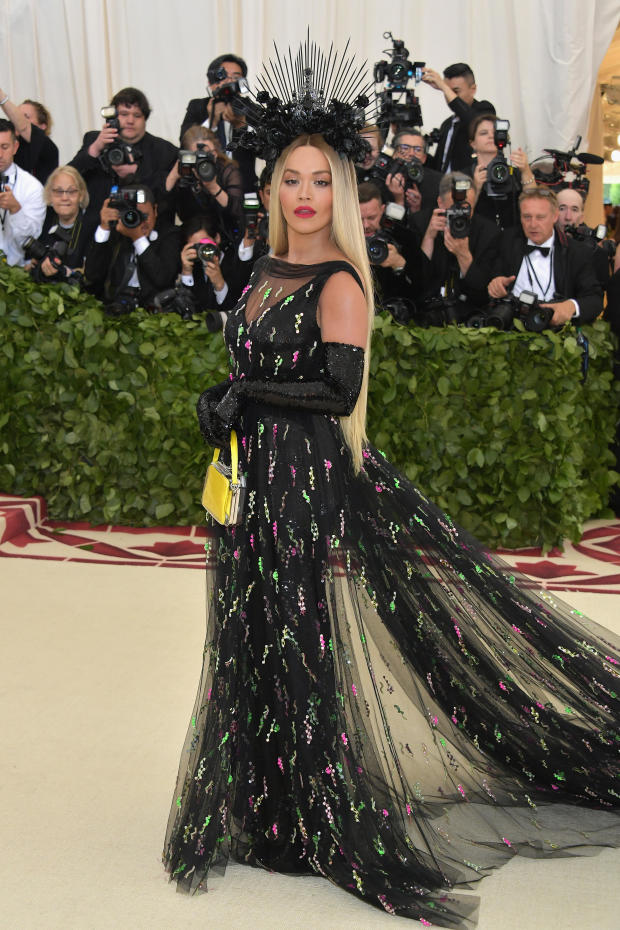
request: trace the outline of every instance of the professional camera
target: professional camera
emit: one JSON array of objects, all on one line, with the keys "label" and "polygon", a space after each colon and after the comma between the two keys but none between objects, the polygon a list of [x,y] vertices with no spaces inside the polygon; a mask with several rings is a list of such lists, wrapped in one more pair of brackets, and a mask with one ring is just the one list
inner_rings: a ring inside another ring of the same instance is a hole
[{"label": "professional camera", "polygon": [[155,314],[174,313],[178,313],[184,321],[192,319],[196,309],[191,290],[183,284],[180,284],[175,287],[165,290],[156,294],[148,308],[149,311]]},{"label": "professional camera", "polygon": [[571,150],[567,152],[554,149],[544,149],[545,155],[539,157],[532,162],[531,167],[536,181],[544,184],[556,192],[565,187],[573,188],[582,192],[585,197],[588,191],[590,182],[586,176],[587,164],[598,165],[603,164],[604,159],[600,156],[589,153],[576,153],[581,141],[580,135]]},{"label": "professional camera", "polygon": [[23,241],[22,247],[25,257],[30,260],[35,260],[39,263],[48,257],[53,265],[58,268],[62,266],[68,250],[68,242],[61,237],[46,245],[42,244],[35,237],[29,237]]},{"label": "professional camera", "polygon": [[197,259],[205,266],[219,256],[220,252],[219,247],[215,241],[209,237],[207,237],[200,240],[194,245]]},{"label": "professional camera", "polygon": [[409,52],[402,40],[395,39],[390,31],[384,33],[383,37],[392,41],[392,48],[384,50],[391,60],[382,60],[374,64],[373,77],[375,85],[386,85],[380,92],[375,86],[375,93],[378,103],[378,114],[377,123],[386,136],[391,123],[402,125],[422,125],[422,115],[419,100],[413,89],[407,86],[412,78],[416,84],[422,80],[422,72],[425,62],[413,62],[409,60]]},{"label": "professional camera", "polygon": [[[112,168],[127,164],[133,164],[139,161],[142,156],[140,151],[129,144],[124,142],[119,138],[107,145],[102,151],[99,156],[99,161],[103,168],[109,172]],[[102,107],[101,114],[104,118],[107,126],[120,131],[120,126],[115,107]]]},{"label": "professional camera", "polygon": [[413,300],[409,298],[396,297],[387,300],[383,306],[377,309],[389,312],[395,322],[401,325],[404,325],[415,319],[416,313],[416,306]]},{"label": "professional camera", "polygon": [[108,203],[108,208],[115,209],[119,212],[119,220],[127,229],[136,228],[147,219],[147,215],[139,209],[139,205],[145,203],[146,199],[144,191],[139,189],[135,190],[126,190],[113,186]]},{"label": "professional camera", "polygon": [[485,186],[487,197],[506,199],[512,188],[512,169],[505,156],[504,149],[510,143],[509,134],[510,124],[508,120],[495,119],[494,141],[498,150],[497,154],[487,166],[487,178]]},{"label": "professional camera", "polygon": [[610,262],[615,256],[617,245],[615,241],[607,238],[607,228],[605,224],[600,224],[594,228],[589,227],[585,224],[581,224],[577,226],[569,225],[564,228],[564,232],[575,240],[583,242],[593,249],[600,247],[605,253]]},{"label": "professional camera", "polygon": [[550,327],[554,308],[541,306],[537,295],[530,291],[522,290],[518,297],[512,294],[500,299],[492,301],[486,313],[486,325],[503,330],[509,330],[513,328],[514,318],[520,319],[525,329],[530,332],[541,332]]},{"label": "professional camera", "polygon": [[269,225],[268,213],[261,216],[261,206],[258,196],[253,193],[246,193],[244,196],[244,202],[245,232],[248,238],[268,241]]},{"label": "professional camera", "polygon": [[472,187],[470,179],[453,179],[452,186],[452,194],[453,204],[445,212],[448,228],[451,235],[455,238],[463,239],[469,236],[471,221],[471,205],[466,201],[467,191]]},{"label": "professional camera", "polygon": [[9,176],[7,175],[0,175],[0,193],[5,191],[7,186],[9,182]]},{"label": "professional camera", "polygon": [[381,231],[366,239],[366,244],[369,260],[372,265],[381,265],[387,258],[389,253],[388,246],[390,244],[398,245],[393,233],[404,218],[405,212],[405,208],[401,205],[393,203],[387,203],[381,222]]},{"label": "professional camera", "polygon": [[437,326],[457,325],[465,322],[471,313],[471,309],[464,294],[459,296],[428,298],[416,306],[414,320],[417,325],[425,328]]},{"label": "professional camera", "polygon": [[197,151],[180,150],[178,161],[178,168],[181,186],[193,184],[196,179],[202,182],[208,182],[213,180],[216,176],[216,154],[210,151],[206,151],[201,143],[197,143]]}]

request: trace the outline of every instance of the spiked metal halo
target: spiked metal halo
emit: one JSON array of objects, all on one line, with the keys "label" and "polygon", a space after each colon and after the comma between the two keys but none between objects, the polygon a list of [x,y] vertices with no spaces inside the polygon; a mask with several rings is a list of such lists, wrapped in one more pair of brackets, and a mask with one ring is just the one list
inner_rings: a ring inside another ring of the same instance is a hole
[{"label": "spiked metal halo", "polygon": [[342,157],[361,163],[370,149],[369,143],[358,134],[365,124],[365,110],[369,103],[366,93],[373,86],[365,73],[366,61],[357,68],[354,55],[347,57],[348,41],[342,54],[334,52],[332,43],[327,57],[307,35],[294,58],[290,48],[281,56],[274,42],[275,61],[269,60],[257,82],[260,88],[252,100],[246,97],[235,102],[235,109],[246,118],[248,128],[236,143],[264,159],[270,167],[285,148],[299,135],[319,133]]}]

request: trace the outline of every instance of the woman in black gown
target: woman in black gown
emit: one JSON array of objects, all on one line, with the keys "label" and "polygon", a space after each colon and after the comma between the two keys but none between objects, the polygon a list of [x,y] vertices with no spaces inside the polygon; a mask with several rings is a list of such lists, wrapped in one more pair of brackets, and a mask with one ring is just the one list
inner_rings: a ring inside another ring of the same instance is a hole
[{"label": "woman in black gown", "polygon": [[232,358],[231,379],[204,392],[199,401],[200,426],[209,443],[224,443],[233,424],[241,438],[248,489],[243,523],[218,530],[207,557],[208,627],[202,677],[184,751],[165,842],[164,862],[181,891],[205,891],[210,871],[224,868],[229,857],[276,871],[317,873],[386,911],[418,920],[423,926],[474,927],[477,899],[453,893],[455,885],[476,880],[517,853],[533,856],[567,854],[585,845],[620,845],[618,745],[620,642],[547,594],[538,598],[399,474],[363,437],[372,308],[370,277],[356,197],[354,167],[316,135],[300,137],[280,156],[273,175],[270,238],[275,254],[258,260],[245,294],[229,316],[225,336]]}]

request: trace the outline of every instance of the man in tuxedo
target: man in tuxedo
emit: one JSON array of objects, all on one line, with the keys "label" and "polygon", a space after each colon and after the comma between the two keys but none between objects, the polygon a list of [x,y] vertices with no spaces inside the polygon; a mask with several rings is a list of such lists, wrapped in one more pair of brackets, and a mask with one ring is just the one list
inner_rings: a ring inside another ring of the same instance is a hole
[{"label": "man in tuxedo", "polygon": [[582,243],[567,237],[556,228],[559,212],[557,198],[549,189],[540,186],[523,192],[519,197],[521,227],[503,232],[500,252],[493,279],[489,282],[488,291],[491,298],[506,297],[510,289],[516,297],[524,290],[535,292],[543,306],[549,306],[554,310],[551,325],[559,326],[569,322],[577,325],[592,322],[603,310],[603,291],[597,280],[589,249]]},{"label": "man in tuxedo", "polygon": [[109,205],[110,198],[106,198],[100,212],[100,223],[95,232],[94,240],[87,254],[85,266],[85,277],[88,289],[104,302],[109,315],[119,316],[136,308],[148,306],[156,294],[173,286],[180,264],[181,235],[178,229],[164,221],[155,229],[158,213],[153,192],[146,186],[133,185],[123,189],[124,193],[135,190],[138,202],[133,206],[133,212],[139,211],[140,221],[137,225],[125,225],[123,212]]},{"label": "man in tuxedo", "polygon": [[453,189],[457,181],[463,189],[467,188],[465,198],[473,211],[475,204],[475,192],[469,177],[463,173],[454,172],[446,175],[440,181],[437,205],[430,215],[422,213],[415,216],[415,220],[421,241],[423,298],[427,300],[440,298],[457,299],[463,306],[463,313],[488,304],[487,286],[493,274],[499,253],[500,231],[496,225],[472,213],[467,236],[452,236],[446,211],[454,205]]},{"label": "man in tuxedo", "polygon": [[393,157],[405,163],[406,166],[419,164],[422,176],[420,181],[416,182],[406,179],[403,172],[388,174],[386,185],[392,200],[406,207],[408,217],[422,209],[432,208],[436,204],[441,174],[430,167],[427,163],[427,144],[419,129],[413,127],[400,129],[393,140]]},{"label": "man in tuxedo", "polygon": [[[110,106],[115,107],[119,129],[109,126],[107,120],[101,131],[89,131],[84,135],[82,147],[69,164],[76,168],[85,180],[89,194],[89,204],[88,213],[97,217],[113,185],[120,186],[138,184],[150,187],[158,201],[164,196],[166,178],[177,158],[177,150],[171,142],[147,132],[146,125],[150,112],[150,105],[144,93],[135,88],[129,87],[121,90],[112,98]],[[121,142],[131,147],[128,163],[110,165],[106,158],[107,147],[116,142]]]},{"label": "man in tuxedo", "polygon": [[244,193],[254,193],[256,189],[255,157],[252,153],[234,144],[247,128],[245,118],[235,112],[231,103],[217,98],[222,90],[238,81],[247,77],[247,64],[243,59],[231,53],[227,53],[219,56],[212,61],[207,69],[208,97],[190,100],[180,129],[180,140],[191,125],[205,125],[217,134],[224,152],[228,152],[237,163],[242,175]]},{"label": "man in tuxedo", "polygon": [[442,75],[430,68],[424,68],[422,80],[430,86],[443,92],[446,102],[452,111],[452,115],[441,124],[437,147],[433,157],[429,158],[430,166],[442,173],[467,169],[471,159],[471,148],[469,144],[469,125],[479,113],[495,113],[495,108],[488,100],[479,101],[474,98],[477,89],[473,72],[467,63],[456,63],[446,68]]}]

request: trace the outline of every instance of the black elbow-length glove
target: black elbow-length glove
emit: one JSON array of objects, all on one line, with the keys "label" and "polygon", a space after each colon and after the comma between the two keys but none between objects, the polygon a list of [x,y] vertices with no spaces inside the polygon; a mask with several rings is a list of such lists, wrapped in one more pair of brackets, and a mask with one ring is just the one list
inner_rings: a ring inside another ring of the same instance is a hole
[{"label": "black elbow-length glove", "polygon": [[364,348],[343,343],[329,342],[324,344],[324,363],[321,377],[314,381],[283,382],[242,379],[233,382],[225,395],[215,409],[214,414],[229,431],[238,420],[243,402],[249,400],[282,407],[293,407],[319,413],[346,416],[352,413],[361,389],[364,369]]},{"label": "black elbow-length glove", "polygon": [[201,432],[206,442],[213,446],[220,447],[228,443],[230,435],[230,427],[226,427],[219,416],[215,415],[215,409],[230,388],[233,382],[227,380],[211,387],[202,392],[197,403],[197,413]]}]

